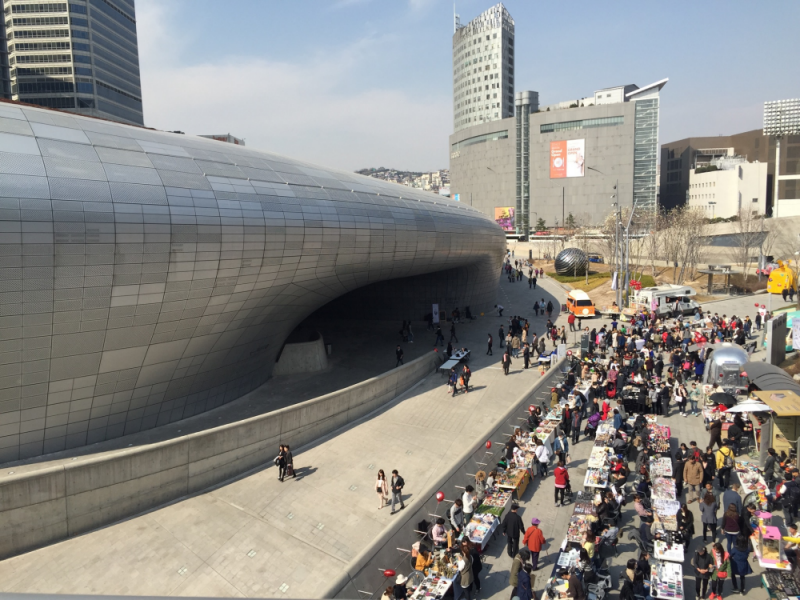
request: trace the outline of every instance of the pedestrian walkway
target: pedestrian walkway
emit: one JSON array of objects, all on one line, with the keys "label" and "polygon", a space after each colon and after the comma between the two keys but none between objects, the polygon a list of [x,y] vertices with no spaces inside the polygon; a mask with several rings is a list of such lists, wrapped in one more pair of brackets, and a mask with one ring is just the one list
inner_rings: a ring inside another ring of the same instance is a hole
[{"label": "pedestrian walkway", "polygon": [[[273,465],[233,482],[94,532],[0,562],[0,577],[3,592],[92,594],[293,597],[317,598],[335,576],[393,520],[388,508],[378,511],[374,484],[378,469],[398,469],[406,480],[405,503],[414,503],[415,495],[432,484],[463,452],[474,445],[494,415],[502,415],[539,380],[538,369],[522,370],[522,358],[514,360],[509,377],[503,377],[496,337],[499,325],[515,314],[530,318],[537,335],[543,331],[546,316],[533,320],[533,297],[544,297],[559,308],[565,293],[546,279],[537,291],[530,291],[525,280],[512,284],[502,277],[499,302],[505,306],[503,319],[489,313],[465,325],[456,325],[459,345],[472,349],[472,392],[449,397],[444,379],[435,372],[388,407],[306,448],[294,449],[297,479],[279,482]],[[434,335],[416,326],[415,345],[432,344]],[[487,333],[495,336],[495,356],[485,356]]]}]

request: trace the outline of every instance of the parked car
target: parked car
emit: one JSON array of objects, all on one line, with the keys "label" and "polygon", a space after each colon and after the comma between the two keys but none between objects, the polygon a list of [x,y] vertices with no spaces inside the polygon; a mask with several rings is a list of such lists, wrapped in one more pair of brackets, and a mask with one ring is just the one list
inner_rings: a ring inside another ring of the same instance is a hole
[{"label": "parked car", "polygon": [[588,258],[589,262],[594,263],[603,263],[604,261],[602,256],[598,254],[589,254]]}]

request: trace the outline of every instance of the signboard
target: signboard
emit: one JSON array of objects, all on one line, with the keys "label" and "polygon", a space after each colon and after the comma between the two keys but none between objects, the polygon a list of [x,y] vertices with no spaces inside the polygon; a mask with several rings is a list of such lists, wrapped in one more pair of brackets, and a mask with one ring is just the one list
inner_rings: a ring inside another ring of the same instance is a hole
[{"label": "signboard", "polygon": [[432,309],[433,323],[437,324],[440,323],[440,318],[439,305],[437,304],[432,304]]},{"label": "signboard", "polygon": [[550,178],[555,179],[562,178],[583,177],[585,172],[584,162],[585,154],[585,139],[576,139],[578,140],[556,141],[550,143]]},{"label": "signboard", "polygon": [[800,318],[794,318],[792,326],[792,345],[795,350],[800,350]]},{"label": "signboard", "polygon": [[495,207],[495,222],[505,231],[515,231],[515,207]]}]

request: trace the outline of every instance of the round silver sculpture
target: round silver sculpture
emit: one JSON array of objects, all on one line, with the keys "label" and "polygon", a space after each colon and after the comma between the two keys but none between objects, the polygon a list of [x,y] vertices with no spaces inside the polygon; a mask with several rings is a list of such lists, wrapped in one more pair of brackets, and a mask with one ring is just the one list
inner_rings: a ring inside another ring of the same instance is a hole
[{"label": "round silver sculpture", "polygon": [[585,275],[589,265],[588,258],[585,252],[577,248],[566,248],[557,255],[555,261],[555,270],[560,275]]}]

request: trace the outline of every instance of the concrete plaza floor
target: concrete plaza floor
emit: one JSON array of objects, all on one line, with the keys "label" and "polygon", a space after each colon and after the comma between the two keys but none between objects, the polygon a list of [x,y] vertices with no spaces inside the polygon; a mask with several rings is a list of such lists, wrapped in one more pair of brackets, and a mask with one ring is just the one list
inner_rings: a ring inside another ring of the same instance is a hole
[{"label": "concrete plaza floor", "polygon": [[[539,379],[538,370],[522,371],[521,360],[514,363],[511,376],[503,377],[496,331],[509,315],[519,314],[530,319],[539,334],[547,318],[533,318],[532,301],[543,297],[559,307],[566,293],[558,284],[546,278],[535,292],[523,282],[511,284],[502,278],[498,301],[505,306],[504,319],[491,314],[456,328],[460,343],[472,349],[473,392],[451,398],[440,375],[432,374],[386,408],[295,453],[298,478],[281,483],[272,465],[219,487],[100,530],[0,562],[0,592],[91,594],[280,597],[318,597],[336,575],[392,521],[388,507],[378,511],[374,485],[377,469],[398,469],[406,481],[406,503],[413,502],[415,494],[424,489],[465,450],[473,445],[487,425],[485,415],[502,414]],[[555,548],[563,539],[572,509],[553,507],[552,477],[530,484],[523,501],[523,520],[540,517],[548,542]],[[501,535],[489,544],[480,598],[507,598],[510,561]],[[703,447],[708,439],[700,418],[666,417],[665,421],[680,441],[696,440]],[[572,451],[570,469],[574,491],[581,489],[590,443],[581,441]],[[754,299],[744,298],[716,303],[711,312],[752,314]],[[612,563],[615,584],[627,558],[634,556],[634,544],[623,537],[619,555]],[[414,353],[430,349],[434,337],[417,324]],[[693,575],[686,566],[686,599],[694,599]],[[539,592],[553,564],[548,559],[535,584]],[[766,597],[752,574],[747,585],[759,600]],[[487,332],[495,337],[494,356],[485,356]],[[624,512],[623,524],[635,524],[631,504]],[[346,360],[359,362],[356,345]],[[383,343],[390,354],[396,342]],[[699,536],[692,544],[690,557],[698,545]]]},{"label": "concrete plaza floor", "polygon": [[[510,314],[532,315],[533,294],[560,306],[563,290],[551,282],[532,292],[524,282],[511,284],[502,279],[499,302],[505,306],[504,318],[489,314],[456,328],[460,346],[472,348],[473,392],[450,398],[443,377],[434,373],[384,409],[308,447],[294,450],[298,478],[279,483],[274,465],[217,488],[105,528],[0,562],[0,592],[279,597],[319,597],[337,574],[392,521],[389,508],[378,510],[374,485],[377,469],[398,469],[406,481],[406,502],[413,502],[415,494],[431,485],[487,428],[487,415],[502,415],[539,380],[538,370],[523,371],[521,359],[515,362],[510,376],[503,376],[496,332]],[[407,353],[431,350],[434,336],[417,323],[415,343],[406,345]],[[486,334],[495,336],[494,356],[486,356]],[[387,346],[387,359],[393,367],[395,336]],[[547,317],[532,319],[535,331],[542,332]],[[375,355],[374,346],[365,345],[362,356]],[[357,362],[359,355],[355,347],[348,360]],[[445,340],[449,340],[449,327],[445,327]]]}]

